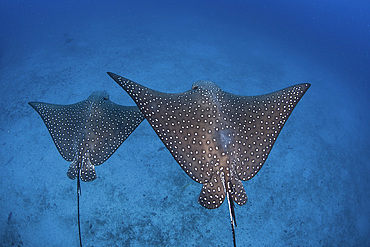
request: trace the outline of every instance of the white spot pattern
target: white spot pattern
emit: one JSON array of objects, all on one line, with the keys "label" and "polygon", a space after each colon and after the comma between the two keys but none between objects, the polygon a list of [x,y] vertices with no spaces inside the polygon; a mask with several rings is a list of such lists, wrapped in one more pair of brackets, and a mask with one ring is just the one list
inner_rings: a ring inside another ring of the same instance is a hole
[{"label": "white spot pattern", "polygon": [[241,181],[251,179],[262,167],[276,139],[290,114],[300,99],[309,88],[310,84],[300,84],[269,94],[258,96],[240,96],[222,91],[216,84],[208,81],[199,81],[194,83],[191,90],[177,94],[168,94],[155,91],[112,73],[108,73],[134,100],[162,141],[185,172],[194,180],[204,185],[199,198],[199,203],[207,208],[217,208],[222,204],[225,198],[225,192],[221,180],[222,176],[225,181],[225,186],[234,201],[241,206],[247,202],[247,197]]},{"label": "white spot pattern", "polygon": [[82,181],[91,181],[96,178],[95,167],[101,164],[107,160],[144,119],[144,117],[136,106],[123,106],[116,104],[109,100],[109,95],[105,91],[101,92],[93,92],[86,100],[70,105],[60,105],[38,102],[31,102],[29,103],[39,114],[43,120],[58,150],[64,159],[72,162],[67,173],[68,177],[72,179],[77,178],[79,166],[80,168],[80,177]]}]

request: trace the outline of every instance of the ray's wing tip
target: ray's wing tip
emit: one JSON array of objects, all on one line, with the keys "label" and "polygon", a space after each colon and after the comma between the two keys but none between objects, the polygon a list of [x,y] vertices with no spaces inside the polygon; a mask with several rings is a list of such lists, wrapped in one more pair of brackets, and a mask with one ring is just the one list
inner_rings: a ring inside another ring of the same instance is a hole
[{"label": "ray's wing tip", "polygon": [[118,84],[122,87],[124,87],[129,81],[130,83],[130,80],[126,78],[111,72],[107,72],[108,75]]},{"label": "ray's wing tip", "polygon": [[309,83],[303,83],[303,94],[305,94],[311,86],[311,84]]},{"label": "ray's wing tip", "polygon": [[107,72],[107,74],[113,79],[115,80],[120,76],[112,72]]},{"label": "ray's wing tip", "polygon": [[311,87],[311,84],[309,83],[303,83],[304,87],[305,85],[306,90]]},{"label": "ray's wing tip", "polygon": [[306,93],[307,91],[311,86],[311,84],[309,83],[302,83],[298,84],[291,86],[285,89],[296,91],[297,90],[301,92],[302,94],[302,95]]},{"label": "ray's wing tip", "polygon": [[296,85],[302,87],[306,92],[311,86],[311,84],[309,83],[303,83]]},{"label": "ray's wing tip", "polygon": [[37,110],[37,105],[38,107],[39,102],[28,102],[27,104],[31,106],[33,109]]}]

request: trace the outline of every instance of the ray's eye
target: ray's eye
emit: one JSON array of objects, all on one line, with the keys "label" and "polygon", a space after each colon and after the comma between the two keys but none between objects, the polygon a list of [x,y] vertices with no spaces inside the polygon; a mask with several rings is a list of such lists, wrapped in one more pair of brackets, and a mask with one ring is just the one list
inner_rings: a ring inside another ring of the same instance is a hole
[{"label": "ray's eye", "polygon": [[103,97],[104,100],[109,100],[109,97]]},{"label": "ray's eye", "polygon": [[192,86],[193,91],[194,90],[198,89],[199,86],[197,85],[193,85],[195,86]]}]

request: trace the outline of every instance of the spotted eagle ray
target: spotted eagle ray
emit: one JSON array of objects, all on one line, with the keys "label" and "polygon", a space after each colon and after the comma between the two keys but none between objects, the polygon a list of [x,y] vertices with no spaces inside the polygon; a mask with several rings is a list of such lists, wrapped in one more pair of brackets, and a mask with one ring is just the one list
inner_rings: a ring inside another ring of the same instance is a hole
[{"label": "spotted eagle ray", "polygon": [[95,166],[101,165],[110,157],[137,127],[144,119],[144,118],[137,106],[124,106],[116,104],[109,100],[109,96],[107,92],[103,91],[99,92],[95,91],[87,99],[77,103],[68,105],[60,105],[38,102],[28,102],[36,110],[43,120],[59,152],[66,161],[72,162],[68,170],[67,175],[72,180],[77,178],[77,201],[78,223],[80,247],[82,244],[80,227],[79,204],[79,197],[81,193],[80,184],[80,179],[85,182],[93,181],[97,178],[95,170]]},{"label": "spotted eagle ray", "polygon": [[256,96],[241,96],[222,91],[220,87],[209,81],[198,81],[193,84],[191,90],[181,93],[163,93],[151,89],[115,74],[108,72],[109,76],[113,78],[130,96],[135,102],[159,137],[172,155],[189,177],[203,185],[198,202],[206,208],[211,209],[218,208],[223,202],[226,196],[228,201],[234,246],[236,246],[234,226],[236,228],[234,208],[234,202],[241,206],[247,202],[247,196],[241,181],[245,181],[254,177],[261,168],[266,160],[276,139],[289,116],[298,102],[310,86],[308,83],[300,84],[293,86],[268,94]]}]

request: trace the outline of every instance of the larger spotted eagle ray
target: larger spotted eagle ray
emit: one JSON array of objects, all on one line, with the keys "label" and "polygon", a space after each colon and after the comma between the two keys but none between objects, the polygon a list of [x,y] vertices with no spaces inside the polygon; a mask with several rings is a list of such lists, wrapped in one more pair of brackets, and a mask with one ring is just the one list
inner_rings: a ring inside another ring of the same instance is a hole
[{"label": "larger spotted eagle ray", "polygon": [[245,181],[254,177],[264,164],[279,133],[298,102],[310,86],[308,83],[300,84],[293,86],[268,94],[256,96],[241,96],[222,91],[220,87],[210,81],[198,81],[193,84],[191,90],[181,93],[164,93],[153,90],[108,71],[109,76],[113,78],[133,99],[159,137],[182,168],[192,179],[203,185],[198,202],[206,208],[211,209],[217,208],[224,202],[225,194],[228,201],[234,246],[236,246],[234,226],[236,228],[234,206],[234,202],[241,206],[247,202],[247,196],[241,181]]},{"label": "larger spotted eagle ray", "polygon": [[80,247],[82,245],[80,225],[79,202],[79,198],[81,193],[80,184],[80,179],[85,182],[93,181],[97,178],[95,170],[95,166],[100,165],[108,159],[138,126],[144,119],[144,117],[136,106],[121,106],[110,101],[108,93],[104,91],[95,91],[87,99],[77,103],[69,105],[60,105],[38,102],[28,102],[39,114],[43,120],[59,152],[65,160],[72,162],[66,175],[72,180],[77,178],[77,202],[78,224]]}]

